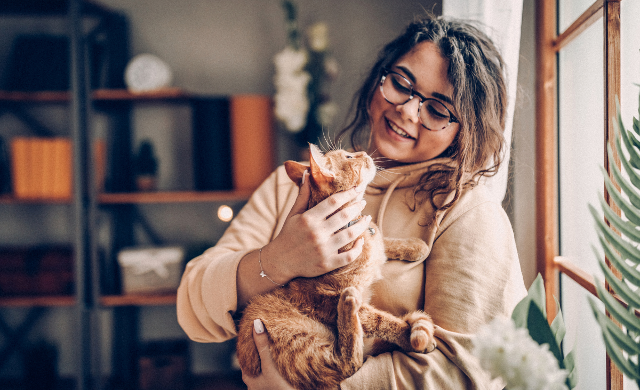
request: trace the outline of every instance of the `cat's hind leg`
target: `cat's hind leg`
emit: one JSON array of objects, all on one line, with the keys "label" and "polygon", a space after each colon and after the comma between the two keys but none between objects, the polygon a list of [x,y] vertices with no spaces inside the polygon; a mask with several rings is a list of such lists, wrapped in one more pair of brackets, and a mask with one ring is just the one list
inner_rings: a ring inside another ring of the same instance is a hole
[{"label": "cat's hind leg", "polygon": [[376,309],[369,305],[365,304],[360,309],[359,313],[365,335],[378,338],[387,342],[395,344],[405,351],[410,352],[410,351],[423,353],[430,352],[435,349],[436,345],[434,334],[434,327],[430,316],[423,312],[417,311],[407,314],[403,318],[399,318],[387,312]]},{"label": "cat's hind leg", "polygon": [[353,287],[349,287],[342,292],[338,305],[338,316],[337,320],[339,352],[342,365],[342,370],[346,377],[353,375],[363,364],[364,339],[364,334],[358,313],[362,303],[362,297],[360,291]]}]

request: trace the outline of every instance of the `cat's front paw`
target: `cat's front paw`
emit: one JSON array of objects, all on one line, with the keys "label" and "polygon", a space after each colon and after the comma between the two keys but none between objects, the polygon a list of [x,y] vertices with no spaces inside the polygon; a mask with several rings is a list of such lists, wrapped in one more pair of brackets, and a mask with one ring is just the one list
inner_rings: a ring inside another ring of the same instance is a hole
[{"label": "cat's front paw", "polygon": [[429,315],[420,311],[416,311],[407,315],[406,315],[404,319],[410,326],[410,342],[411,346],[415,352],[426,353],[433,351],[436,347],[436,342],[434,334],[434,324]]}]

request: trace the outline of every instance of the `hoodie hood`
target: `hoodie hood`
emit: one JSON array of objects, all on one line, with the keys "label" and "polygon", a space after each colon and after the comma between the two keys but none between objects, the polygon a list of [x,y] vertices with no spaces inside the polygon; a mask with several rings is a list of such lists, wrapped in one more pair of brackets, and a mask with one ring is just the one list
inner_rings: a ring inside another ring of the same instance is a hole
[{"label": "hoodie hood", "polygon": [[439,165],[454,166],[455,162],[447,157],[443,157],[423,162],[398,166],[380,171],[369,185],[366,191],[372,194],[379,194],[389,190],[411,187],[415,186],[419,181],[423,174],[427,172],[432,165]]},{"label": "hoodie hood", "polygon": [[[379,227],[382,228],[385,214],[391,196],[396,189],[405,189],[412,188],[419,183],[420,178],[434,165],[441,165],[452,166],[456,163],[448,157],[446,158],[438,158],[423,162],[413,164],[403,165],[388,169],[379,172],[367,188],[366,193],[370,195],[383,196],[379,207],[376,220]],[[453,193],[437,197],[435,201],[446,203],[452,199]],[[436,215],[436,226],[438,225],[442,215]]]}]

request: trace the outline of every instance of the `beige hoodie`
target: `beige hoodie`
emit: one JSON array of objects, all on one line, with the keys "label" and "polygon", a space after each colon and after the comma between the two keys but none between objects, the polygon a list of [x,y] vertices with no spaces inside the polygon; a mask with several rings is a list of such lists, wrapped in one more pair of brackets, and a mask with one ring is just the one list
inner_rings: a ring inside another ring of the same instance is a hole
[{"label": "beige hoodie", "polygon": [[[440,214],[433,223],[433,210],[427,201],[412,212],[413,187],[431,164],[444,161],[433,161],[399,167],[379,174],[364,194],[367,204],[362,214],[371,215],[387,237],[419,237],[426,241],[431,250],[426,261],[415,263],[392,260],[383,266],[383,278],[374,285],[373,305],[399,316],[409,311],[421,309],[431,315],[436,325],[437,349],[429,354],[393,352],[368,358],[361,369],[340,385],[342,389],[493,389],[503,388],[497,381],[492,381],[470,353],[473,335],[481,325],[500,315],[509,316],[515,306],[526,294],[511,225],[501,205],[493,201],[487,188],[482,184],[464,192],[454,207]],[[236,274],[238,263],[244,255],[265,245],[278,234],[298,194],[298,190],[280,166],[256,191],[216,245],[188,263],[179,288],[177,306],[179,323],[191,339],[201,342],[221,342],[236,336],[236,329],[232,316],[237,309]]]}]

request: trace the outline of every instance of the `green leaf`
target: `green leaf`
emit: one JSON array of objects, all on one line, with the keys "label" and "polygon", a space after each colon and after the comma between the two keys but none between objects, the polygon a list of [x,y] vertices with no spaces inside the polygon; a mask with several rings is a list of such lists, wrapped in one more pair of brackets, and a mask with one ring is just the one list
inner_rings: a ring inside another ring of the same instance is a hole
[{"label": "green leaf", "polygon": [[[639,379],[637,372],[638,367],[624,357],[610,333],[608,328],[602,328],[602,333],[606,349],[609,356],[616,366],[628,377],[634,379]],[[597,310],[598,314],[600,310],[594,309],[594,315]],[[592,303],[592,307],[596,307],[594,303]],[[593,300],[590,297],[589,300]]]},{"label": "green leaf", "polygon": [[633,223],[640,226],[640,211],[624,200],[618,191],[613,184],[611,180],[605,170],[601,167],[606,187],[609,194],[615,203],[624,213],[627,218]]},{"label": "green leaf", "polygon": [[604,274],[605,278],[613,288],[614,291],[626,302],[632,307],[636,308],[640,308],[640,296],[633,292],[629,287],[623,280],[619,280],[600,257],[597,253],[596,255],[598,258],[598,262]]},{"label": "green leaf", "polygon": [[[621,164],[625,171],[628,175],[631,182],[636,188],[640,188],[640,176],[637,172],[625,158],[623,158],[621,151],[620,153],[621,148],[620,143],[620,138],[616,136],[615,141],[616,147],[619,153]],[[632,149],[629,153],[633,153],[637,155],[636,149]],[[609,151],[611,146],[608,145]],[[640,159],[640,155],[636,158]]]},{"label": "green leaf", "polygon": [[619,101],[616,95],[615,104],[616,102],[616,117],[612,121],[614,129],[618,135],[622,135],[622,139],[629,154],[630,164],[636,168],[640,168],[640,157],[634,150],[632,145],[632,141],[637,141],[634,137],[627,133],[622,120]]},{"label": "green leaf", "polygon": [[578,382],[578,372],[577,368],[575,364],[575,349],[568,353],[564,360],[565,367],[568,372],[567,380],[566,383],[569,389],[575,388]]},{"label": "green leaf", "polygon": [[635,263],[640,263],[640,252],[637,248],[630,244],[615,233],[612,229],[605,225],[604,221],[598,218],[596,220],[596,224],[602,234],[614,249],[618,251],[623,257],[628,259]]},{"label": "green leaf", "polygon": [[640,121],[636,118],[634,116],[633,121],[633,128],[636,133],[636,134],[640,135]]},{"label": "green leaf", "polygon": [[556,299],[556,303],[558,308],[558,312],[556,316],[552,322],[550,329],[560,350],[561,355],[562,353],[562,342],[566,333],[566,329],[561,310],[559,309],[559,305]]},{"label": "green leaf", "polygon": [[589,298],[589,303],[600,326],[603,331],[607,330],[615,341],[617,346],[624,350],[628,353],[632,355],[640,354],[640,345],[629,336],[622,331],[619,327],[597,308],[595,301],[591,298]]},{"label": "green leaf", "polygon": [[529,288],[527,294],[516,306],[513,310],[511,318],[518,328],[527,328],[527,319],[529,315],[529,306],[531,302],[534,302],[542,312],[547,319],[546,299],[544,291],[544,282],[542,279],[542,275],[538,274],[538,275]]},{"label": "green leaf", "polygon": [[[623,177],[618,167],[614,163],[612,159],[609,162],[610,171],[614,179],[619,185],[621,190],[628,196],[631,203],[636,209],[640,208],[640,197],[636,191],[636,189],[629,184]],[[638,163],[640,167],[640,160]]]},{"label": "green leaf", "polygon": [[638,367],[630,361],[625,359],[623,355],[620,350],[616,347],[615,342],[608,331],[604,329],[603,336],[607,352],[610,358],[623,373],[628,377],[632,379],[640,379],[640,377],[637,373]]},{"label": "green leaf", "polygon": [[530,335],[534,341],[541,345],[545,344],[549,344],[549,350],[553,353],[557,360],[560,368],[564,370],[564,357],[562,354],[549,325],[544,315],[538,306],[532,302],[529,306],[527,325]]},{"label": "green leaf", "polygon": [[[640,286],[640,272],[636,269],[628,265],[619,255],[614,252],[603,238],[599,235],[599,240],[604,250],[605,254],[610,261],[617,270],[621,273],[623,277],[636,286]],[[594,250],[595,252],[595,247],[592,247]]]},{"label": "green leaf", "polygon": [[[603,196],[599,193],[599,198],[604,215],[604,216],[610,223],[612,225],[626,236],[635,242],[640,242],[640,230],[637,230],[635,225],[629,222],[624,220],[612,211],[605,201]],[[597,219],[602,220],[594,207],[588,204],[588,208],[589,208],[593,216]]]},{"label": "green leaf", "polygon": [[640,320],[633,314],[629,312],[610,294],[606,291],[599,280],[596,278],[596,287],[598,294],[598,296],[604,304],[607,309],[615,319],[630,330],[636,332],[640,332]]}]

